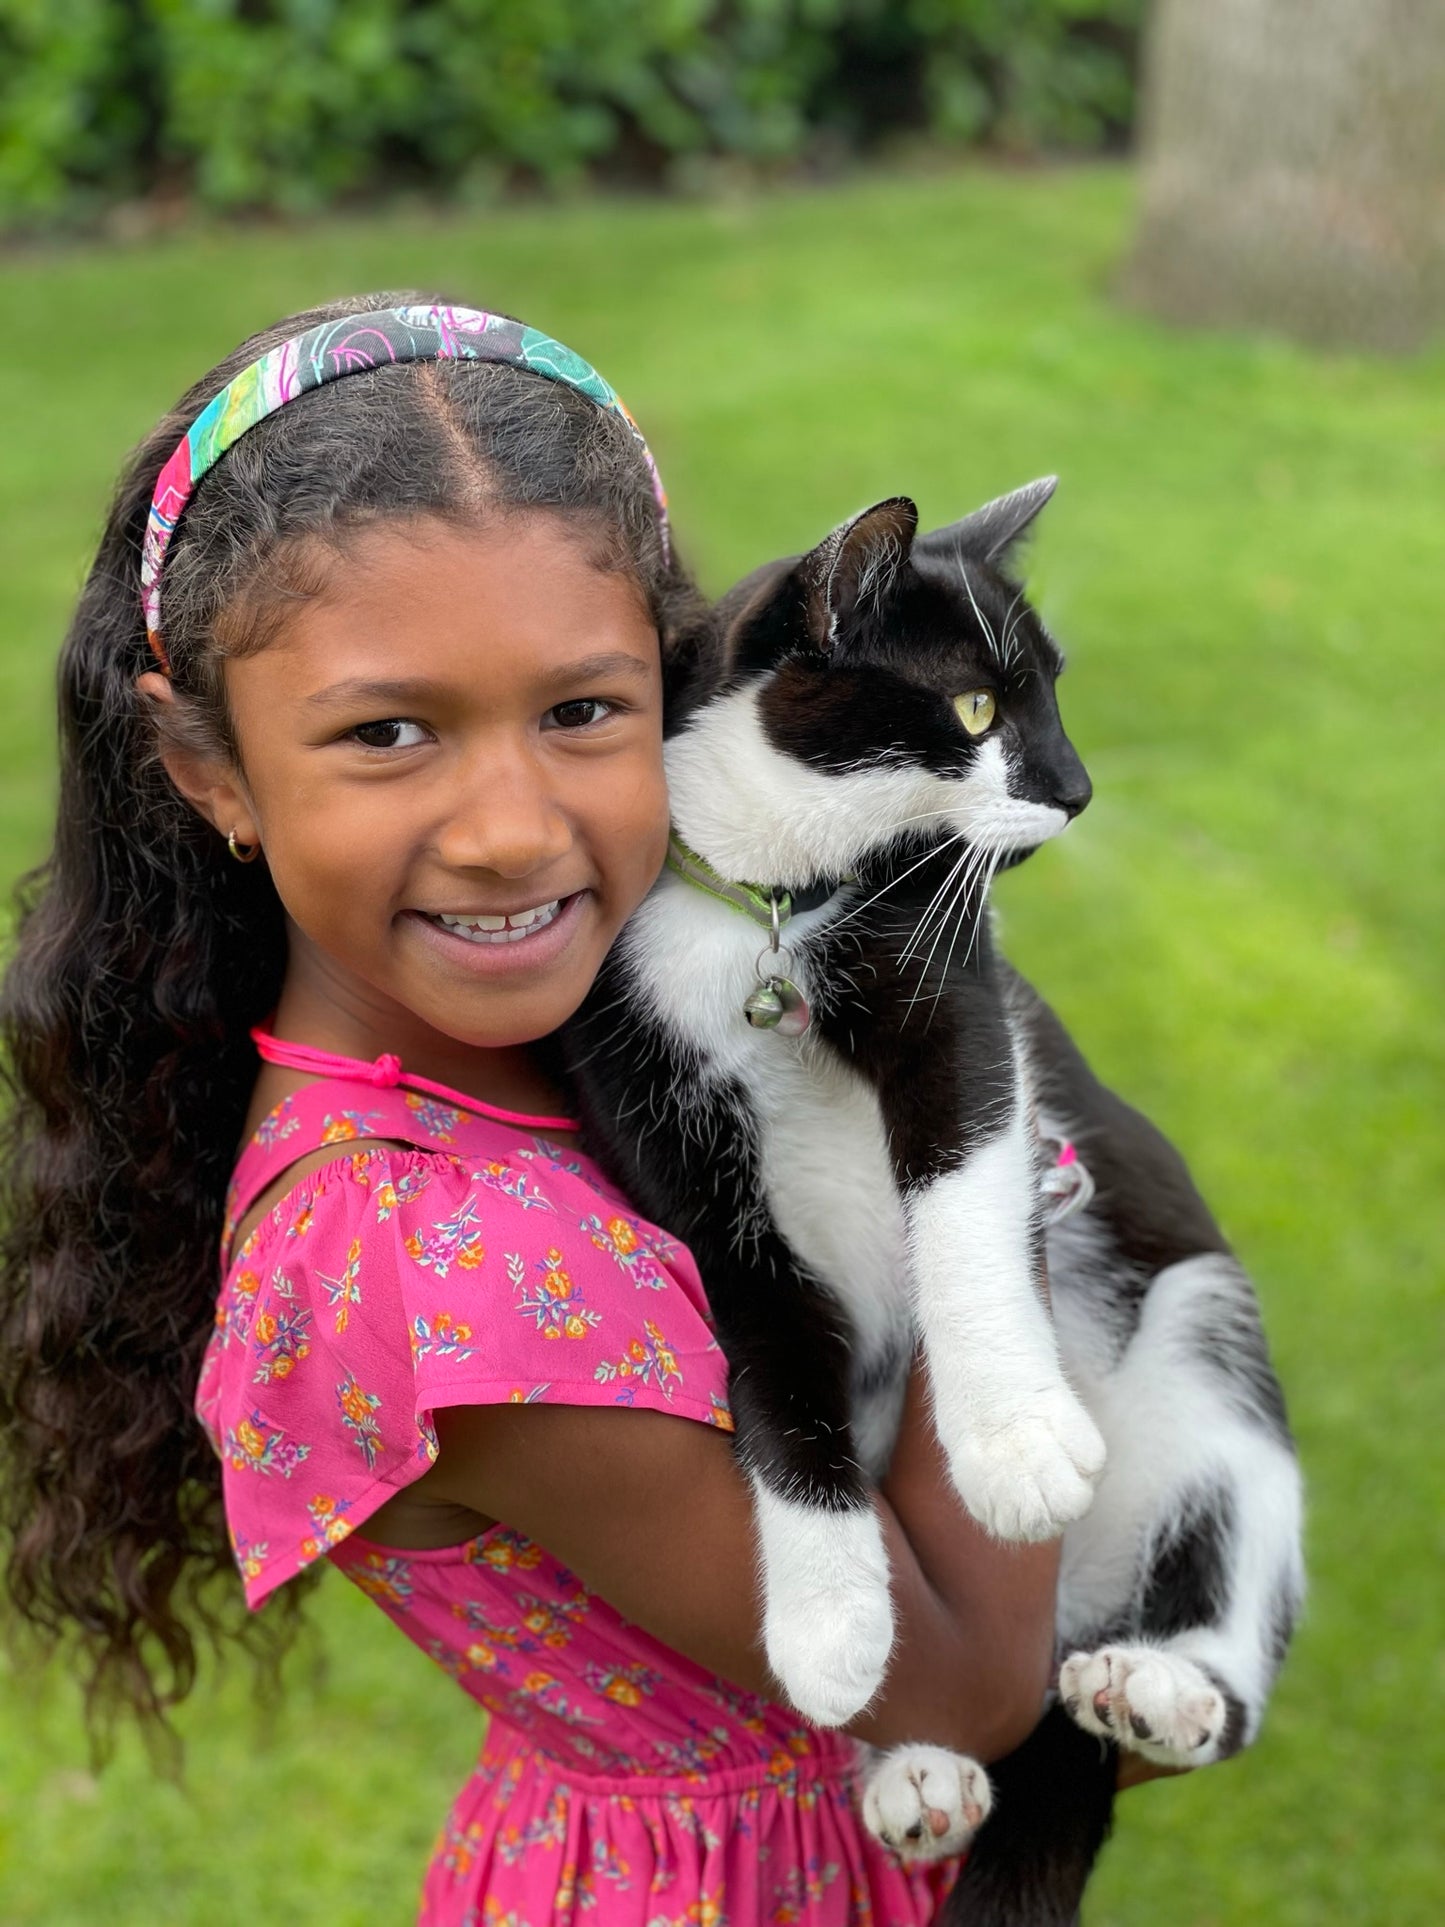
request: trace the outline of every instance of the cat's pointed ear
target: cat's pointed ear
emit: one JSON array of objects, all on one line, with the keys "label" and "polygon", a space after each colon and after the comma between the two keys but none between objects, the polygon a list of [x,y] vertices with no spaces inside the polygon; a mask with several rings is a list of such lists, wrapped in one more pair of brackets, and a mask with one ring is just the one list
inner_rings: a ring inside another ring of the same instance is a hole
[{"label": "cat's pointed ear", "polygon": [[909,556],[917,530],[918,512],[913,500],[902,496],[881,501],[836,527],[799,565],[807,590],[807,614],[810,636],[820,652],[831,653],[861,614],[877,610],[887,598]]},{"label": "cat's pointed ear", "polygon": [[1036,480],[987,504],[957,522],[919,537],[916,544],[918,554],[944,559],[960,558],[982,562],[997,567],[1006,562],[1012,550],[1022,541],[1058,486],[1058,477],[1052,476]]}]

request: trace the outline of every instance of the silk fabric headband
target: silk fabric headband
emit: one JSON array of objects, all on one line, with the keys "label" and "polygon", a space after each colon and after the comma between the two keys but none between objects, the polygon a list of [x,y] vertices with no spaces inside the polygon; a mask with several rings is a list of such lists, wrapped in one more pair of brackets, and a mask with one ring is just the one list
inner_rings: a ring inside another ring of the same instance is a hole
[{"label": "silk fabric headband", "polygon": [[553,338],[507,317],[460,307],[417,306],[363,312],[325,322],[275,347],[239,373],[201,412],[160,473],[149,512],[141,563],[142,603],[150,646],[163,671],[170,673],[160,623],[161,577],[166,552],[181,515],[197,483],[246,431],[299,395],[351,374],[391,363],[449,359],[489,361],[516,366],[568,385],[627,422],[647,462],[657,506],[664,555],[670,557],[670,536],[665,493],[648,444],[615,391],[587,362]]}]

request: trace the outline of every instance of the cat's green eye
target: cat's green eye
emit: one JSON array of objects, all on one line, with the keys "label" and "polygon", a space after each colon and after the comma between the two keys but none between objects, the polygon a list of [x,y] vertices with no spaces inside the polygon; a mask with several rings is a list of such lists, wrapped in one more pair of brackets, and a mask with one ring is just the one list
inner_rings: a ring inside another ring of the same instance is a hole
[{"label": "cat's green eye", "polygon": [[967,732],[973,736],[982,735],[996,718],[996,701],[993,693],[987,690],[979,689],[956,696],[953,700],[954,707]]}]

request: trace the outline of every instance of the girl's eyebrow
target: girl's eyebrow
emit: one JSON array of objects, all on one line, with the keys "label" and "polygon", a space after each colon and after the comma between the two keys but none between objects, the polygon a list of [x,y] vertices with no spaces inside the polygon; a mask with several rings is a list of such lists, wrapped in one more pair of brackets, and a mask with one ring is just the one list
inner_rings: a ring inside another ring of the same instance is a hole
[{"label": "girl's eyebrow", "polygon": [[[309,695],[304,701],[309,708],[339,708],[361,703],[406,704],[446,698],[454,693],[450,685],[426,678],[380,679],[345,679]],[[593,679],[621,676],[640,682],[652,680],[654,665],[627,651],[598,652],[546,671],[538,680],[546,691],[574,688]]]},{"label": "girl's eyebrow", "polygon": [[340,681],[311,694],[305,700],[307,707],[344,707],[361,702],[396,703],[432,699],[444,693],[444,685],[430,679],[374,680],[353,678]]},{"label": "girl's eyebrow", "polygon": [[565,689],[598,678],[608,678],[620,675],[640,682],[651,681],[656,665],[628,651],[602,651],[586,656],[547,672],[540,680],[547,689]]}]

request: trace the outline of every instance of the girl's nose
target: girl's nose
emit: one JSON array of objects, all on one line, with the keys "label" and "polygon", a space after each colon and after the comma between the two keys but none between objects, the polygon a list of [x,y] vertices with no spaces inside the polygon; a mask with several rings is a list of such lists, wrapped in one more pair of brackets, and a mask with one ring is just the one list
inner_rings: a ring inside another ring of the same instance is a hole
[{"label": "girl's nose", "polygon": [[534,758],[521,756],[501,762],[494,759],[488,768],[458,773],[458,787],[445,825],[438,839],[439,853],[449,868],[484,870],[516,880],[531,876],[567,854],[574,840],[570,820]]}]

